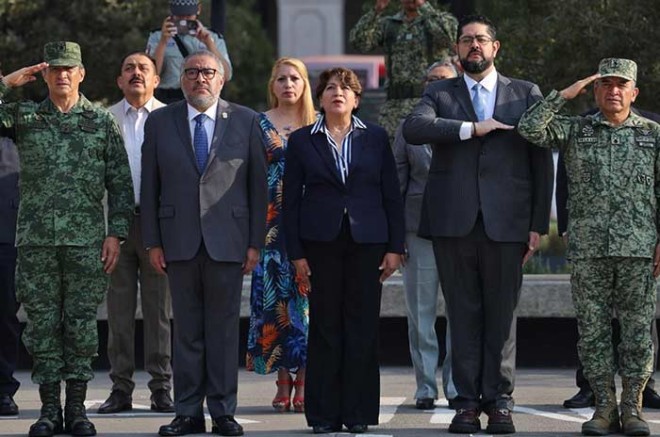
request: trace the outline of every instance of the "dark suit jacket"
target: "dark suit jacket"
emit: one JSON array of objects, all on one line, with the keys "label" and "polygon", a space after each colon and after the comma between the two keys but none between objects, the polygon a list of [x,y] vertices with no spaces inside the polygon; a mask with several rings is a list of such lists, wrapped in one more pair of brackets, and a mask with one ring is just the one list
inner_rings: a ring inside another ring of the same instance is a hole
[{"label": "dark suit jacket", "polygon": [[[403,134],[408,143],[421,145],[427,143],[433,145],[433,156],[423,202],[419,233],[423,237],[459,237],[468,235],[474,226],[480,210],[482,214],[485,230],[490,239],[500,242],[527,242],[530,230],[544,234],[548,231],[553,182],[553,165],[551,152],[534,146],[525,140],[514,130],[497,130],[483,137],[461,141],[459,137],[460,126],[465,121],[478,121],[463,77],[431,83],[426,89],[423,97],[404,123]],[[538,87],[531,83],[498,75],[497,92],[493,118],[514,127],[526,109],[542,97]]]},{"label": "dark suit jacket", "polygon": [[[564,161],[563,152],[560,151],[558,157],[556,180],[556,188],[555,197],[558,233],[560,236],[567,232],[568,226],[568,211],[567,207],[568,197],[568,186],[567,175]],[[630,109],[637,114],[654,121],[660,124],[660,114],[634,108]],[[580,115],[584,116],[597,113],[599,109],[595,108]]]},{"label": "dark suit jacket", "polygon": [[215,261],[228,262],[244,262],[248,247],[261,248],[265,243],[267,200],[266,167],[265,149],[259,127],[257,113],[247,108],[220,100],[208,162],[205,171],[200,175],[196,163],[187,116],[186,100],[152,111],[145,124],[142,152],[142,173],[140,202],[142,217],[142,233],[145,247],[163,247],[166,261],[181,261],[193,259],[203,241],[210,257]]},{"label": "dark suit jacket", "polygon": [[343,183],[338,172],[324,132],[311,135],[313,125],[302,128],[292,134],[288,141],[285,159],[286,164],[283,180],[283,213],[286,244],[289,257],[294,260],[305,257],[301,240],[322,241],[333,241],[340,233],[344,212],[348,213],[352,238],[358,243],[387,243],[387,252],[404,253],[404,229],[403,206],[394,159],[385,129],[366,122],[367,129],[355,129],[352,135],[352,155],[347,182]]},{"label": "dark suit jacket", "polygon": [[0,243],[7,244],[14,244],[16,239],[16,229],[17,215],[19,203],[19,162],[18,153],[15,145],[9,138],[3,137],[0,140]]}]

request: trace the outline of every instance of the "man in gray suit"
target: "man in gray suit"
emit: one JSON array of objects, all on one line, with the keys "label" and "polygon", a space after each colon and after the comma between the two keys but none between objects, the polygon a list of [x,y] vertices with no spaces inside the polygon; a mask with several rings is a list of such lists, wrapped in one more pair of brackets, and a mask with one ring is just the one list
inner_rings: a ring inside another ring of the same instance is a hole
[{"label": "man in gray suit", "polygon": [[160,412],[174,412],[174,406],[170,395],[171,383],[171,337],[170,322],[171,300],[166,276],[160,274],[151,266],[147,251],[143,248],[140,221],[140,207],[139,196],[141,168],[141,150],[145,120],[150,112],[165,105],[154,98],[154,91],[159,82],[155,61],[145,53],[132,53],[123,58],[117,83],[124,95],[123,99],[109,108],[120,128],[127,153],[133,181],[135,205],[128,236],[122,246],[117,266],[112,274],[107,296],[108,326],[108,356],[111,366],[110,377],[113,383],[111,395],[98,409],[99,414],[110,414],[132,409],[132,393],[135,386],[133,375],[135,368],[135,318],[139,283],[144,335],[144,364],[151,377],[148,385],[151,391],[151,409]]},{"label": "man in gray suit", "polygon": [[[439,398],[436,376],[439,353],[439,346],[435,328],[439,283],[439,279],[431,242],[417,236],[420,219],[422,200],[432,156],[431,146],[427,144],[421,147],[407,144],[402,135],[402,122],[395,132],[393,147],[402,196],[404,195],[407,260],[403,272],[405,290],[410,354],[416,378],[416,408],[426,410],[434,408],[434,401]],[[451,408],[456,392],[451,376],[451,344],[449,326],[447,324],[446,339],[446,354],[442,370],[443,391]],[[449,57],[431,64],[426,72],[425,85],[439,80],[457,77],[457,72]]]},{"label": "man in gray suit", "polygon": [[493,62],[500,46],[493,23],[483,16],[467,16],[459,23],[456,49],[465,72],[463,77],[435,82],[428,86],[422,99],[405,122],[402,134],[410,144],[432,144],[433,155],[423,201],[419,235],[431,238],[443,292],[448,309],[452,348],[452,375],[458,394],[453,403],[457,411],[449,428],[450,433],[477,433],[480,429],[479,413],[484,410],[488,416],[488,434],[515,433],[512,417],[514,380],[513,369],[503,365],[503,357],[509,356],[514,343],[509,340],[515,328],[514,315],[522,282],[522,266],[538,247],[541,235],[547,233],[553,184],[552,155],[525,141],[513,128],[526,109],[541,98],[540,90],[532,83],[505,77],[497,72]]},{"label": "man in gray suit", "polygon": [[186,99],[155,111],[147,119],[142,153],[141,212],[144,245],[148,249],[151,263],[158,272],[168,274],[174,313],[174,386],[176,417],[171,423],[160,428],[159,435],[172,436],[206,432],[202,405],[205,398],[213,423],[213,432],[229,436],[244,434],[242,428],[234,419],[238,377],[238,331],[242,276],[254,268],[265,241],[267,198],[266,159],[256,112],[219,98],[224,81],[222,62],[211,52],[195,52],[185,59],[181,76],[181,87]]}]

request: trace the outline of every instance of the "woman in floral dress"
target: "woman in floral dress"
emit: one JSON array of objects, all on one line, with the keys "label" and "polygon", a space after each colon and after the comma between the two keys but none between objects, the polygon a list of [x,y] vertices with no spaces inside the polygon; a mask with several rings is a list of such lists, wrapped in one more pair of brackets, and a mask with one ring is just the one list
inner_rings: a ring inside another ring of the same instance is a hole
[{"label": "woman in floral dress", "polygon": [[[260,115],[260,125],[267,151],[269,201],[266,244],[261,253],[260,261],[252,273],[251,312],[246,361],[248,369],[264,375],[277,372],[277,393],[272,403],[274,409],[281,412],[289,411],[292,404],[295,412],[304,412],[304,386],[308,325],[308,289],[296,278],[295,269],[289,260],[285,251],[284,236],[281,227],[282,176],[284,171],[284,155],[289,134],[298,128],[314,123],[315,116],[307,70],[302,61],[294,58],[280,58],[273,66],[268,86],[270,110]],[[295,386],[295,396],[290,399]]]}]

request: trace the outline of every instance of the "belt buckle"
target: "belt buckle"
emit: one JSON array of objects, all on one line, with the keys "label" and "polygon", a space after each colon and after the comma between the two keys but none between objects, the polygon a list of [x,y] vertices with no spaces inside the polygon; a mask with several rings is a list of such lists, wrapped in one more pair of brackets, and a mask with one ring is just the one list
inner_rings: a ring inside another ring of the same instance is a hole
[{"label": "belt buckle", "polygon": [[133,208],[133,212],[132,210],[134,216],[139,216],[140,214],[140,206],[138,205]]}]

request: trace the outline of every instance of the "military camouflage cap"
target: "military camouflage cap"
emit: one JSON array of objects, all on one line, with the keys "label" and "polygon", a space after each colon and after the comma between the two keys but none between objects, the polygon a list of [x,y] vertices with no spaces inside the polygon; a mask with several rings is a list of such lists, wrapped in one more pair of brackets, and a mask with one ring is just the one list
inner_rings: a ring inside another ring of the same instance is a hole
[{"label": "military camouflage cap", "polygon": [[50,42],[45,44],[44,49],[44,61],[48,63],[51,66],[82,66],[81,51],[80,47],[77,43],[65,41],[60,41],[56,42]]},{"label": "military camouflage cap", "polygon": [[600,61],[598,71],[601,77],[618,77],[637,82],[637,64],[631,60],[620,58],[605,58]]},{"label": "military camouflage cap", "polygon": [[182,16],[197,15],[199,7],[199,0],[170,0],[170,8],[172,15],[178,16]]}]

